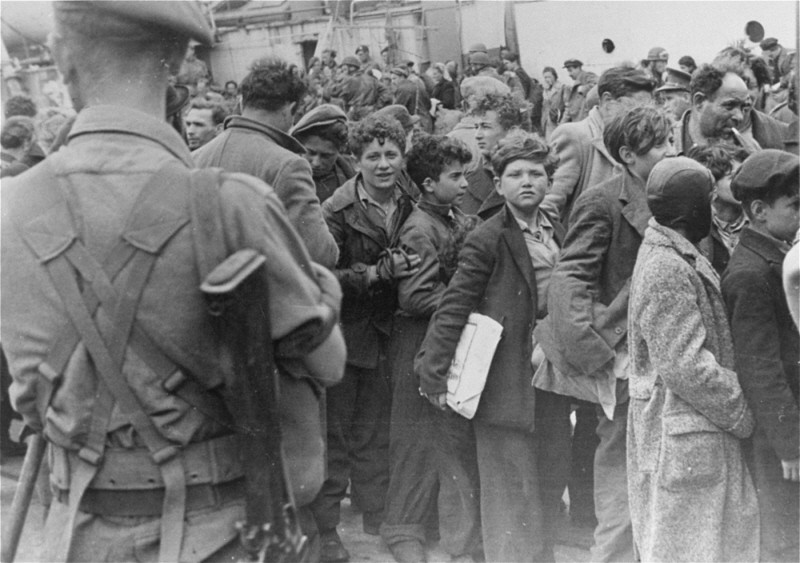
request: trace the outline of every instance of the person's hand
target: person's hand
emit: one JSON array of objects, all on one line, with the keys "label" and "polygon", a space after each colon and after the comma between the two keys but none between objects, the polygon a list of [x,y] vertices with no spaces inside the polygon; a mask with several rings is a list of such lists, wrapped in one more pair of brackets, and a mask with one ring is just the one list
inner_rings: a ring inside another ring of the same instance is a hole
[{"label": "person's hand", "polygon": [[443,411],[447,409],[447,405],[446,398],[447,394],[446,392],[431,394],[426,394],[421,391],[420,390],[420,394],[428,400],[432,405],[438,409]]},{"label": "person's hand", "polygon": [[781,460],[781,463],[783,471],[783,479],[795,482],[800,482],[800,458],[790,461]]},{"label": "person's hand", "polygon": [[377,278],[381,280],[398,280],[417,274],[421,260],[418,254],[412,251],[401,248],[394,248],[385,252],[381,257],[376,265],[376,270]]},{"label": "person's hand", "polygon": [[735,128],[730,128],[733,134],[737,144],[746,150],[749,155],[760,151],[763,149],[751,134],[744,135]]}]

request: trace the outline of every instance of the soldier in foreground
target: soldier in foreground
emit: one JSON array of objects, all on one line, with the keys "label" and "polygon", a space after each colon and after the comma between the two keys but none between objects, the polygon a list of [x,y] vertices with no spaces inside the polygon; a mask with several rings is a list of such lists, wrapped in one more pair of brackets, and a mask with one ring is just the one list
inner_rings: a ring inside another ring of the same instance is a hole
[{"label": "soldier in foreground", "polygon": [[[45,527],[43,561],[218,561],[238,557],[235,525],[245,514],[244,457],[232,422],[236,417],[227,402],[239,372],[228,368],[237,358],[224,357],[200,288],[204,272],[214,267],[197,237],[208,225],[196,221],[194,190],[200,186],[220,203],[210,222],[218,221],[226,253],[248,248],[266,257],[267,268],[258,269],[259,279],[269,291],[269,330],[277,351],[290,337],[297,346],[281,367],[289,379],[326,386],[342,378],[344,343],[336,323],[341,292],[331,274],[311,263],[308,253],[270,187],[245,174],[195,171],[187,146],[165,120],[168,75],[178,69],[190,38],[209,43],[212,35],[197,4],[186,2],[56,2],[52,52],[79,114],[66,147],[33,169],[2,185],[2,339],[13,377],[11,400],[30,428],[45,435],[55,496]],[[321,482],[294,483],[295,495],[314,495]]]}]

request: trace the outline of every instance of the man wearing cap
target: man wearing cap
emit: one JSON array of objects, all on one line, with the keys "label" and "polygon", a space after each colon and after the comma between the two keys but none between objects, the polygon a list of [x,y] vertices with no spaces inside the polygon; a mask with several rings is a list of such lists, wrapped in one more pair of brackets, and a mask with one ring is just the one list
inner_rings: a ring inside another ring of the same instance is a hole
[{"label": "man wearing cap", "polygon": [[243,114],[229,117],[225,122],[225,130],[214,139],[193,153],[194,160],[200,168],[220,167],[230,172],[242,172],[256,176],[272,186],[284,205],[289,219],[300,234],[313,260],[328,268],[335,266],[338,256],[338,248],[322,216],[322,211],[316,192],[309,163],[302,157],[306,149],[287,134],[293,122],[294,112],[306,89],[304,82],[293,73],[284,60],[265,58],[253,62],[249,73],[241,83]]},{"label": "man wearing cap", "polygon": [[43,535],[43,561],[211,561],[236,560],[236,523],[244,518],[244,482],[238,438],[231,430],[232,412],[223,399],[237,377],[227,367],[200,286],[206,271],[217,265],[210,249],[200,246],[198,215],[188,211],[198,188],[219,197],[215,218],[227,253],[250,248],[267,257],[267,266],[259,271],[269,289],[271,335],[276,341],[312,327],[309,344],[286,369],[295,377],[327,385],[340,380],[344,361],[343,341],[336,323],[340,290],[328,271],[315,267],[271,188],[258,179],[241,174],[195,171],[187,146],[165,120],[168,75],[178,69],[190,37],[211,44],[212,33],[198,4],[187,2],[56,2],[51,52],[79,112],[66,145],[38,166],[3,184],[2,260],[3,318],[1,337],[14,381],[9,394],[31,430],[42,433],[49,446],[50,481],[55,491]]},{"label": "man wearing cap", "polygon": [[789,84],[790,76],[793,70],[797,70],[797,55],[796,51],[787,49],[780,45],[776,38],[771,37],[763,40],[760,44],[762,55],[770,64],[772,72],[772,79],[773,83],[778,85],[775,89],[787,88]]},{"label": "man wearing cap", "polygon": [[783,150],[787,134],[788,126],[752,108],[751,95],[745,82],[741,75],[741,66],[727,64],[702,65],[693,75],[690,83],[691,97],[691,107],[682,117],[676,128],[676,146],[682,154],[694,146],[699,146],[722,142],[732,143],[743,147],[750,153],[769,148]]},{"label": "man wearing cap", "polygon": [[345,105],[345,110],[351,120],[358,121],[373,111],[391,103],[391,94],[381,82],[371,74],[361,70],[361,62],[355,56],[346,56],[340,67],[343,72],[340,78],[328,87],[326,93],[328,97],[336,97],[342,99]]},{"label": "man wearing cap", "polygon": [[583,118],[581,114],[587,94],[598,81],[597,75],[582,69],[583,63],[577,59],[570,59],[564,62],[564,66],[573,82],[573,86],[564,89],[565,98],[564,103],[565,109],[561,119],[560,123],[566,123],[579,121]]},{"label": "man wearing cap", "polygon": [[331,104],[323,104],[304,115],[288,133],[306,148],[305,157],[311,166],[317,195],[320,202],[324,202],[335,190],[356,174],[355,166],[346,153],[348,130],[346,114],[339,108]]},{"label": "man wearing cap", "polygon": [[599,106],[591,110],[585,120],[561,125],[554,130],[551,139],[551,144],[558,155],[560,164],[553,176],[552,186],[541,205],[556,209],[564,222],[568,221],[573,203],[586,189],[608,179],[618,168],[618,164],[608,152],[603,142],[604,127],[621,112],[652,101],[653,84],[643,71],[629,67],[616,67],[603,72],[598,83]]},{"label": "man wearing cap", "polygon": [[690,99],[690,87],[691,75],[681,70],[671,68],[667,68],[666,73],[666,78],[662,85],[655,90],[655,95],[657,100],[673,117],[677,122],[691,106]]},{"label": "man wearing cap", "polygon": [[657,88],[662,86],[664,82],[663,76],[669,59],[669,53],[662,47],[652,47],[649,51],[646,59],[642,61],[643,68],[653,80]]}]

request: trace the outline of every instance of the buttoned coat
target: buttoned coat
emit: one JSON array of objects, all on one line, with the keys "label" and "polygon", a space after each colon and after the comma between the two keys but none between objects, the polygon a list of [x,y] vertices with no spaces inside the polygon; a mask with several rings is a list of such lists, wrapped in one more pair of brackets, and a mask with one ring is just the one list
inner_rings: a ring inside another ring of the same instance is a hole
[{"label": "buttoned coat", "polygon": [[586,384],[582,392],[575,394],[577,398],[597,402],[596,379],[599,370],[614,360],[616,348],[627,336],[629,286],[638,250],[651,214],[647,205],[644,182],[625,170],[605,182],[588,190],[578,198],[559,259],[551,279],[548,302],[549,316],[537,327],[535,335],[549,361],[565,376]]},{"label": "buttoned coat", "polygon": [[641,246],[631,282],[629,319],[630,391],[627,444],[629,496],[634,536],[642,561],[757,561],[759,553],[759,516],[755,491],[742,454],[741,439],[750,435],[755,423],[735,374],[732,342],[718,276],[706,259],[685,238],[651,220]]},{"label": "buttoned coat", "polygon": [[[534,313],[537,309],[537,288],[534,271],[522,231],[507,206],[469,234],[460,255],[458,267],[443,295],[439,306],[431,321],[428,332],[415,362],[415,371],[419,375],[421,390],[429,395],[447,391],[447,373],[463,328],[472,311],[489,316],[503,325],[503,334],[493,359],[475,419],[492,425],[530,432],[534,430],[534,407],[535,391],[531,384],[533,373],[530,362],[532,350],[531,334],[536,320]],[[555,241],[561,243],[563,230],[555,221]]]},{"label": "buttoned coat", "polygon": [[289,135],[273,127],[242,116],[231,116],[225,122],[225,130],[210,142],[192,153],[198,168],[220,167],[227,171],[248,173],[264,181],[273,188],[286,209],[287,216],[301,237],[314,261],[330,269],[336,264],[338,253],[336,242],[325,224],[315,186],[310,165],[303,157],[305,150],[301,144]]},{"label": "buttoned coat", "polygon": [[343,294],[341,324],[348,348],[347,363],[370,370],[377,367],[382,345],[391,334],[392,316],[397,306],[397,286],[393,280],[380,281],[370,287],[367,283],[366,270],[369,265],[376,264],[382,253],[397,245],[401,227],[414,208],[414,201],[403,189],[399,181],[396,186],[400,194],[397,208],[388,227],[384,226],[381,218],[376,217],[374,212],[366,208],[359,198],[356,186],[363,181],[360,172],[339,188],[323,203],[323,213],[340,251],[339,260],[333,271],[341,285]]},{"label": "buttoned coat", "polygon": [[785,255],[772,240],[748,227],[744,229],[722,278],[722,287],[730,317],[736,356],[736,368],[742,385],[753,409],[759,426],[765,433],[775,453],[780,459],[789,460],[800,458],[800,411],[798,407],[798,383],[800,379],[800,339],[786,303],[782,286],[782,264]]},{"label": "buttoned coat", "polygon": [[541,207],[551,210],[556,210],[566,225],[570,217],[572,208],[580,195],[586,190],[610,178],[614,172],[621,170],[621,165],[615,161],[606,148],[603,139],[604,124],[598,108],[593,108],[585,119],[576,123],[568,123],[558,126],[552,133],[550,144],[559,159],[559,165],[553,175],[552,184]]}]

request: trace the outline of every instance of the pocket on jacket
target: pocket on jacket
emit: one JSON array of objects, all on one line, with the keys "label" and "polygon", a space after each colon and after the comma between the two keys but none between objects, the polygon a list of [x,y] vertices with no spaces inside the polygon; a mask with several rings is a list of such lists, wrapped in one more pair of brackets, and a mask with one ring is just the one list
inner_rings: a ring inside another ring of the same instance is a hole
[{"label": "pocket on jacket", "polygon": [[664,434],[659,471],[659,483],[662,488],[674,491],[685,491],[711,487],[724,479],[723,462],[724,457],[723,434],[721,430],[708,420],[696,414],[664,417]]}]

